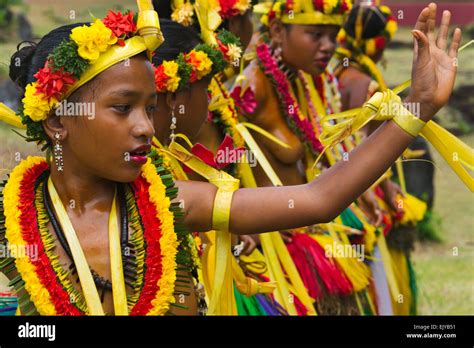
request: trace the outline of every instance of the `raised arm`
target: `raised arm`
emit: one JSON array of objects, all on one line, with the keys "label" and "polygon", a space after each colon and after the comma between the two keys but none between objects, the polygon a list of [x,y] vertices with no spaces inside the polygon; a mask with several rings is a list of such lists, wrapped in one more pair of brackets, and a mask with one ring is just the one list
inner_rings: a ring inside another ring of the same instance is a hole
[{"label": "raised arm", "polygon": [[[248,234],[279,230],[326,222],[332,220],[385,172],[403,152],[414,138],[392,121],[387,121],[360,145],[350,153],[348,161],[340,161],[308,184],[295,186],[246,189],[239,189],[233,195],[230,218],[230,230],[236,234]],[[452,43],[446,52],[450,13],[445,10],[437,38],[434,32],[435,27],[436,5],[432,3],[420,13],[413,35],[415,36],[411,92],[404,102],[420,104],[420,118],[428,122],[434,115],[448,100],[453,88],[456,72],[455,60],[461,37],[460,28],[454,31]],[[185,222],[193,231],[205,231],[212,228],[212,213],[216,186],[204,183],[185,182],[179,183],[180,191],[180,199],[184,200],[186,213]]]}]

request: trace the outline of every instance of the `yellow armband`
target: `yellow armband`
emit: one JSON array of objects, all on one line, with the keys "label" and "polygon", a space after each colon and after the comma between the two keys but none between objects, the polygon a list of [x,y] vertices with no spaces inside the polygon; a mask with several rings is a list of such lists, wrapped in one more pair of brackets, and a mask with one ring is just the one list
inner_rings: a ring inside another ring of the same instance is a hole
[{"label": "yellow armband", "polygon": [[212,229],[222,231],[228,232],[229,228],[230,213],[232,197],[233,195],[233,191],[229,191],[218,189],[216,194],[214,203],[213,214]]}]

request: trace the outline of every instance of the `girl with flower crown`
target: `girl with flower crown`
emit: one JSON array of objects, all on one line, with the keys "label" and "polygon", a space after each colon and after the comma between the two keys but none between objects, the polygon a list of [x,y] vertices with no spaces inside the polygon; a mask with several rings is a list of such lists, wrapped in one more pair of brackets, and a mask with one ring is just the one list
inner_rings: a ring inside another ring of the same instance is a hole
[{"label": "girl with flower crown", "polygon": [[[171,200],[176,193],[170,176],[162,166],[154,167],[146,157],[154,131],[152,119],[156,106],[156,88],[153,69],[147,58],[162,41],[157,18],[148,2],[140,1],[137,29],[116,35],[114,23],[128,21],[126,14],[111,22],[96,20],[93,24],[62,26],[44,37],[36,48],[23,48],[13,58],[10,75],[25,91],[20,117],[27,130],[27,136],[51,151],[51,161],[38,157],[29,157],[14,168],[2,192],[2,242],[14,246],[35,245],[38,254],[2,259],[0,267],[18,291],[21,314],[61,315],[102,314],[129,315],[162,315],[182,309],[186,313],[196,313],[194,292],[183,284],[189,284],[189,270],[186,257],[189,253],[178,240],[186,233],[179,223],[194,231],[207,231],[213,228],[224,233],[258,233],[330,221],[388,168],[423,126],[447,100],[452,90],[456,69],[451,63],[456,56],[461,30],[456,30],[450,47],[446,52],[447,30],[441,30],[437,43],[433,34],[435,7],[425,8],[420,15],[414,35],[418,41],[413,68],[413,87],[409,98],[421,103],[421,117],[396,115],[351,153],[351,162],[339,163],[308,184],[276,188],[236,189],[233,179],[218,188],[213,184],[185,181],[175,183],[178,190],[176,200],[183,202],[183,215]],[[55,115],[55,105],[66,98],[82,102],[95,102],[95,119],[74,118]],[[18,125],[18,118],[2,105],[2,120]],[[16,58],[23,58],[20,68],[14,64]],[[294,207],[289,211],[287,202],[294,199]],[[346,178],[346,186],[339,185],[342,177]]]}]

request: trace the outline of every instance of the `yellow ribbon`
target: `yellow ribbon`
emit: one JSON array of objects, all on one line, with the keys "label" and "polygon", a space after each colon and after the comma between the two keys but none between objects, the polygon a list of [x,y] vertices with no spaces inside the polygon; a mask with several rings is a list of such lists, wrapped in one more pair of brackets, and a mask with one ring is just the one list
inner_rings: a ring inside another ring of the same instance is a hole
[{"label": "yellow ribbon", "polygon": [[22,122],[19,116],[15,114],[15,112],[3,103],[0,103],[0,121],[20,129],[26,129],[26,126],[22,124]]},{"label": "yellow ribbon", "polygon": [[217,9],[212,7],[208,0],[196,0],[193,6],[200,25],[201,33],[201,37],[203,41],[207,44],[212,45],[217,45],[217,41],[215,37],[214,33],[218,28],[221,24],[222,20]]},{"label": "yellow ribbon", "polygon": [[79,277],[82,290],[90,315],[105,315],[101,303],[100,298],[91,273],[90,269],[79,241],[67,213],[50,177],[48,180],[48,188],[51,198],[53,204],[67,241],[70,248]]},{"label": "yellow ribbon", "polygon": [[[474,150],[446,130],[439,126],[434,121],[430,121],[425,124],[420,120],[411,116],[401,105],[400,98],[393,91],[387,90],[388,91],[376,93],[362,108],[353,109],[340,113],[330,115],[326,115],[323,119],[323,131],[320,139],[326,150],[338,143],[348,136],[353,134],[369,122],[373,120],[382,121],[393,119],[397,124],[413,136],[418,132],[433,145],[467,187],[474,192],[474,180],[467,170],[474,168]],[[331,120],[338,120],[337,124],[331,124]],[[396,90],[400,91],[403,89],[399,88]],[[399,110],[398,114],[393,112]],[[319,160],[320,156],[315,163]]]}]

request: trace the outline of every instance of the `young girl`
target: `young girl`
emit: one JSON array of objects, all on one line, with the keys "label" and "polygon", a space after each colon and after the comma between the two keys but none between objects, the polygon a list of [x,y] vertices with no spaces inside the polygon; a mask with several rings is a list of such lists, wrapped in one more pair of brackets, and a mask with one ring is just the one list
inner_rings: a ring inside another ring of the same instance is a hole
[{"label": "young girl", "polygon": [[[20,297],[20,309],[23,314],[116,314],[167,314],[172,303],[183,306],[173,295],[180,278],[176,272],[177,236],[182,230],[176,228],[168,195],[173,193],[169,177],[152,167],[146,157],[154,132],[152,120],[156,105],[156,88],[151,64],[142,53],[155,50],[160,38],[156,20],[151,23],[139,20],[138,34],[129,19],[126,32],[118,30],[116,16],[84,26],[76,25],[61,27],[44,37],[37,47],[19,51],[23,58],[20,68],[12,64],[11,76],[25,92],[21,114],[30,136],[50,148],[54,155],[52,164],[41,158],[27,158],[13,170],[3,192],[4,235],[11,245],[35,244],[38,248],[40,260],[27,257],[2,260],[2,271],[13,280]],[[412,87],[408,100],[421,104],[420,120],[410,116],[402,123],[399,117],[386,123],[350,154],[351,161],[337,163],[310,183],[287,187],[274,187],[236,190],[220,188],[208,183],[179,182],[177,200],[184,202],[183,222],[191,231],[230,230],[234,233],[257,233],[308,225],[330,221],[383,174],[407,146],[422,123],[428,121],[447,101],[453,87],[456,69],[452,61],[456,56],[461,34],[459,28],[454,32],[453,41],[446,52],[448,20],[445,16],[437,41],[434,32],[435,4],[420,13],[414,34],[416,40]],[[54,112],[55,102],[71,98],[76,102],[95,102],[95,119],[57,117]],[[93,279],[102,284],[112,283],[112,293],[105,291],[102,304]],[[80,284],[60,265],[72,263],[79,274]],[[192,291],[184,302],[190,313],[195,312],[195,301]],[[289,199],[294,201],[294,209],[287,209]],[[345,178],[345,186],[340,185],[341,178]],[[124,273],[130,285],[126,287]]]}]

